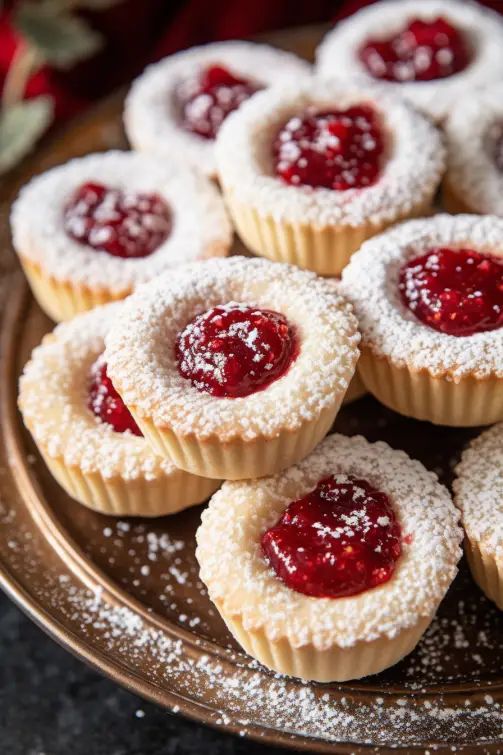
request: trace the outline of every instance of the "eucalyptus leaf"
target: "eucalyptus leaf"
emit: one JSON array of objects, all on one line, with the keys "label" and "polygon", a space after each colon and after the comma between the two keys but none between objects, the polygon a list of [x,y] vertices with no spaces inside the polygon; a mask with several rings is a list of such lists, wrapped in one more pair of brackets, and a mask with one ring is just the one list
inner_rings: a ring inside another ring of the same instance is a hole
[{"label": "eucalyptus leaf", "polygon": [[47,96],[41,96],[36,98],[20,102],[0,111],[0,175],[10,169],[30,151],[51,122],[53,114],[53,106],[52,99]]},{"label": "eucalyptus leaf", "polygon": [[66,12],[59,12],[50,4],[31,2],[22,2],[17,7],[13,18],[14,24],[21,34],[38,52],[45,62],[60,68],[67,68],[96,52],[102,46],[103,40],[101,35],[90,27],[84,20],[70,15]]}]

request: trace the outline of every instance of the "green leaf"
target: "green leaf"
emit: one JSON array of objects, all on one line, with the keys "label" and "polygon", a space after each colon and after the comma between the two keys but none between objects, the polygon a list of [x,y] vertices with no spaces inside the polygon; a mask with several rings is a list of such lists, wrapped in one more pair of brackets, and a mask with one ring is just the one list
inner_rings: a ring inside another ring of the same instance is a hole
[{"label": "green leaf", "polygon": [[0,112],[0,175],[10,169],[30,151],[51,122],[53,113],[53,106],[52,99],[47,96],[41,96],[36,98],[20,102]]},{"label": "green leaf", "polygon": [[51,4],[32,2],[22,2],[18,6],[14,16],[14,24],[24,38],[35,47],[44,61],[57,67],[67,68],[96,52],[101,46],[103,41],[102,36],[91,28],[84,20],[70,15],[66,12],[59,12]]}]

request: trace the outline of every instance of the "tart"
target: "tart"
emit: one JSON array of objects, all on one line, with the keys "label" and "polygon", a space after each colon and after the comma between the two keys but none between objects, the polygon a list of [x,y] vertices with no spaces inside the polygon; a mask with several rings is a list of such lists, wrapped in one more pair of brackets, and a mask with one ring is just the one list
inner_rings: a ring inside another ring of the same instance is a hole
[{"label": "tart", "polygon": [[443,425],[468,426],[490,424],[503,419],[503,220],[493,216],[457,215],[438,215],[431,218],[404,223],[365,243],[343,273],[342,290],[353,303],[362,335],[362,352],[358,367],[360,376],[368,390],[387,406],[405,415]]},{"label": "tart", "polygon": [[377,87],[363,87],[353,82],[323,82],[307,77],[301,81],[259,93],[224,122],[217,140],[217,160],[220,180],[233,221],[244,243],[257,254],[279,261],[288,262],[324,275],[338,275],[362,242],[398,220],[427,213],[444,169],[444,151],[440,135],[431,123],[407,104]]},{"label": "tart", "polygon": [[443,183],[442,194],[443,204],[450,213],[470,212],[503,216],[503,84],[494,84],[476,92],[472,92],[469,97],[460,99],[451,112],[445,123],[445,129],[448,153],[447,168]]},{"label": "tart", "polygon": [[140,283],[157,276],[160,272],[200,258],[227,255],[232,239],[232,230],[221,199],[216,189],[209,180],[172,161],[165,163],[146,156],[124,151],[111,151],[72,160],[32,179],[22,190],[12,209],[11,220],[13,242],[35,297],[44,311],[56,321],[69,319],[78,313],[108,302],[124,298]]},{"label": "tart", "polygon": [[152,65],[134,82],[126,100],[124,115],[124,124],[128,138],[134,149],[150,153],[170,160],[173,154],[180,153],[195,167],[211,177],[215,177],[214,144],[215,137],[225,118],[260,89],[292,79],[296,79],[310,70],[309,64],[292,54],[266,45],[240,41],[225,41],[188,49],[170,56]]},{"label": "tart", "polygon": [[244,650],[272,670],[309,680],[344,681],[380,672],[411,652],[430,623],[457,571],[462,533],[458,525],[458,514],[446,489],[418,462],[380,442],[371,444],[362,437],[330,436],[306,459],[282,473],[267,479],[224,483],[202,515],[202,522],[196,536],[201,578],[227,626]]},{"label": "tart", "polygon": [[205,500],[218,488],[218,482],[189,474],[179,469],[167,458],[159,458],[153,452],[111,383],[103,357],[105,336],[114,318],[120,316],[122,303],[117,302],[97,308],[55,328],[34,351],[20,379],[19,404],[24,421],[52,475],[69,495],[86,506],[103,514],[152,517],[174,513]]},{"label": "tart", "polygon": [[128,301],[106,340],[106,359],[111,379],[155,452],[173,459],[178,467],[206,477],[236,479],[265,476],[283,469],[307,455],[328,432],[346,392],[358,358],[359,332],[349,304],[321,279],[312,274],[264,260],[235,257],[223,260],[211,260],[188,267],[174,276],[165,275],[138,290]]},{"label": "tart", "polygon": [[488,82],[497,81],[503,76],[503,22],[500,15],[476,3],[462,0],[406,0],[384,0],[362,9],[342,22],[326,35],[317,51],[317,71],[323,78],[361,76],[365,82],[379,81],[388,89],[403,96],[437,122],[442,122],[455,104]]},{"label": "tart", "polygon": [[461,519],[465,534],[465,551],[473,577],[484,593],[503,611],[503,424],[498,424],[483,433],[473,440],[463,453],[460,462],[456,468],[456,478],[453,484],[456,504],[461,511]]}]

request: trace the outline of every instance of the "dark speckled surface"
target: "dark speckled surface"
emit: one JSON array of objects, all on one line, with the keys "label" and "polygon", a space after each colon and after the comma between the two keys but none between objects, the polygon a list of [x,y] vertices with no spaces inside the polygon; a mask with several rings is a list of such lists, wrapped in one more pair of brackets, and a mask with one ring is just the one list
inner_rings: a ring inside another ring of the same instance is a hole
[{"label": "dark speckled surface", "polygon": [[170,714],[118,687],[87,667],[57,645],[29,620],[0,592],[0,755],[203,755],[256,755],[260,753],[278,755],[288,752],[234,738]]}]

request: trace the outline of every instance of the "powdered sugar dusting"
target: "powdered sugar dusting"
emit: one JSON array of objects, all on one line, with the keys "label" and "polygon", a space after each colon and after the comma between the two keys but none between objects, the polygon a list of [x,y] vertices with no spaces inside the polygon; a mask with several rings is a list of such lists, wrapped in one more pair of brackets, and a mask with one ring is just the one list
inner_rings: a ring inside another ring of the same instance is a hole
[{"label": "powdered sugar dusting", "polygon": [[225,41],[188,49],[170,56],[159,62],[148,67],[145,71],[133,84],[125,103],[124,122],[128,138],[135,149],[170,158],[174,153],[181,151],[193,165],[208,175],[215,174],[214,142],[187,131],[182,126],[178,103],[175,94],[177,86],[199,74],[202,69],[210,65],[222,65],[238,76],[252,79],[257,86],[268,86],[297,78],[310,70],[310,65],[294,55],[272,47],[244,41]]},{"label": "powdered sugar dusting", "polygon": [[[197,534],[197,555],[201,568],[201,577],[207,586],[211,600],[222,602],[226,615],[241,615],[246,629],[261,628],[272,641],[286,636],[294,648],[311,643],[319,650],[334,646],[349,647],[362,640],[370,641],[383,636],[394,637],[403,629],[414,626],[420,619],[433,615],[457,571],[462,533],[458,525],[458,515],[446,489],[438,483],[436,476],[401,451],[394,451],[382,441],[371,445],[361,436],[349,437],[333,435],[326,438],[310,456],[285,472],[267,479],[234,483],[226,482],[212,498],[209,506],[203,513],[201,526]],[[297,500],[314,488],[319,481],[334,473],[345,473],[360,477],[388,495],[401,527],[402,535],[402,555],[396,565],[393,578],[384,585],[342,600],[310,597],[289,589],[280,582],[268,566],[259,546],[261,535],[271,527],[292,500]]]},{"label": "powdered sugar dusting", "polygon": [[352,258],[342,275],[342,290],[353,304],[359,320],[363,343],[376,353],[387,357],[399,366],[408,365],[416,370],[427,369],[432,375],[444,375],[456,382],[469,374],[481,378],[492,375],[503,377],[503,328],[462,337],[451,336],[422,324],[401,301],[398,278],[402,264],[434,247],[460,248],[464,247],[499,257],[503,256],[503,220],[492,216],[459,215],[453,216],[441,214],[427,219],[406,222],[366,242]]},{"label": "powdered sugar dusting", "polygon": [[[306,78],[258,93],[227,118],[218,135],[216,149],[219,176],[224,188],[241,203],[253,206],[262,215],[320,227],[341,224],[357,226],[365,222],[378,223],[390,222],[407,214],[431,200],[444,169],[444,150],[440,134],[430,122],[406,103],[376,85],[363,84],[356,80],[321,81],[315,78]],[[340,110],[369,104],[376,112],[382,128],[385,145],[379,179],[371,186],[338,191],[322,187],[288,186],[273,174],[273,143],[279,128],[287,121],[313,108],[319,111]]]},{"label": "powdered sugar dusting", "polygon": [[[242,435],[246,440],[262,436],[272,437],[283,428],[297,429],[304,421],[314,419],[325,408],[332,405],[337,393],[345,391],[352,376],[358,355],[357,325],[348,305],[331,286],[313,274],[266,260],[235,257],[226,260],[212,260],[189,267],[179,274],[160,277],[156,282],[140,289],[127,302],[107,339],[106,358],[110,375],[127,406],[135,407],[138,414],[152,417],[155,423],[181,433],[197,433],[201,438],[216,435],[221,439]],[[240,398],[224,399],[200,392],[179,374],[175,358],[175,343],[178,334],[196,314],[230,301],[241,302],[254,307],[263,307],[283,314],[298,332],[299,354],[285,374],[262,391]]]},{"label": "powdered sugar dusting", "polygon": [[172,463],[153,454],[144,439],[129,432],[117,433],[110,424],[102,422],[88,407],[91,367],[104,349],[104,338],[113,320],[121,312],[121,303],[114,303],[94,310],[56,327],[34,351],[20,381],[20,404],[25,422],[36,440],[52,458],[62,457],[67,465],[77,465],[86,473],[99,472],[107,479],[118,474],[125,479],[141,478],[148,480],[180,473]]},{"label": "powdered sugar dusting", "polygon": [[503,215],[503,164],[498,166],[497,140],[501,139],[503,122],[503,84],[497,83],[478,91],[471,92],[469,97],[460,98],[451,112],[445,124],[448,152],[448,165],[446,179],[452,191],[474,211],[487,214]]},{"label": "powdered sugar dusting", "polygon": [[468,66],[456,74],[438,80],[414,82],[383,82],[386,89],[405,97],[436,120],[441,121],[459,100],[466,99],[466,92],[475,90],[489,81],[496,81],[503,76],[503,60],[501,54],[503,42],[503,23],[500,15],[469,0],[423,0],[419,3],[415,0],[382,0],[377,3],[362,9],[347,19],[339,23],[326,36],[317,50],[317,72],[324,77],[340,77],[345,78],[357,75],[367,82],[375,81],[357,55],[359,48],[370,38],[386,38],[399,32],[414,19],[433,20],[439,16],[444,18],[467,38],[469,47],[473,50],[473,59]]},{"label": "powdered sugar dusting", "polygon": [[[22,190],[12,208],[11,221],[14,245],[19,255],[40,265],[44,273],[57,279],[110,290],[117,294],[127,294],[138,284],[157,276],[161,272],[212,254],[225,254],[230,247],[232,231],[223,203],[216,188],[210,181],[178,163],[175,154],[168,163],[145,155],[115,150],[72,160],[32,179]],[[171,209],[172,229],[164,242],[148,257],[118,258],[75,241],[64,230],[64,209],[73,192],[84,183],[99,181],[125,193],[126,197],[134,193],[157,193]]]},{"label": "powdered sugar dusting", "polygon": [[481,544],[484,550],[498,557],[503,556],[503,422],[484,432],[471,442],[462,455],[461,460],[456,469],[457,478],[454,482],[455,500],[462,513],[462,522],[469,538]]}]

